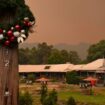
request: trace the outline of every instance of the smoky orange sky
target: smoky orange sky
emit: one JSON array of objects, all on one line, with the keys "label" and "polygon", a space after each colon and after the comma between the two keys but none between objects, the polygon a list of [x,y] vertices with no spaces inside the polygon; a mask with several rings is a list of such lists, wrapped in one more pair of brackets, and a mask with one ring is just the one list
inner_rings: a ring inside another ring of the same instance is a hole
[{"label": "smoky orange sky", "polygon": [[35,29],[36,32],[29,36],[29,38],[26,42],[34,43],[39,42],[46,42],[50,44],[62,43],[73,44],[77,44],[82,42],[91,43],[95,43],[99,41],[100,40],[105,39],[105,0],[26,0],[26,2],[30,7],[34,14],[36,18],[36,23],[37,27]]}]

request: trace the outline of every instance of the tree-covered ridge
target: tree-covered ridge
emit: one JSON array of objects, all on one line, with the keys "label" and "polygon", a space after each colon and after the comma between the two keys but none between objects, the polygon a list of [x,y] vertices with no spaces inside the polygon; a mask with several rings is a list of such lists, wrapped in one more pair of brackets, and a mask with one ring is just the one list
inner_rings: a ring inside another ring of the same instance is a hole
[{"label": "tree-covered ridge", "polygon": [[56,49],[51,45],[47,45],[47,43],[38,44],[38,46],[36,47],[31,48],[33,49],[25,48],[26,49],[21,48],[19,51],[19,63],[22,64],[60,64],[69,62],[75,64],[84,63],[88,63],[97,59],[101,58],[105,58],[105,40],[101,40],[101,41],[95,44],[92,44],[87,51],[88,52],[87,59],[84,59],[82,62],[77,52],[75,51],[60,50]]},{"label": "tree-covered ridge", "polygon": [[22,64],[61,64],[69,62],[75,64],[77,64],[81,62],[81,59],[79,57],[77,52],[75,51],[60,50],[56,49],[51,45],[47,45],[47,43],[40,43],[42,44],[38,44],[38,46],[31,49],[27,48],[23,49],[22,47],[19,51],[19,63]]}]

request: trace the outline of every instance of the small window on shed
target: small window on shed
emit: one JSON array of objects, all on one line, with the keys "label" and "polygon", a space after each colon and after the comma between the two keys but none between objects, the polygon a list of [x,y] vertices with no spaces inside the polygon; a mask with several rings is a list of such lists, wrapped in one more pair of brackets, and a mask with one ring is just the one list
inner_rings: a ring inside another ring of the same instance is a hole
[{"label": "small window on shed", "polygon": [[50,69],[51,66],[45,66],[44,70],[45,69]]}]

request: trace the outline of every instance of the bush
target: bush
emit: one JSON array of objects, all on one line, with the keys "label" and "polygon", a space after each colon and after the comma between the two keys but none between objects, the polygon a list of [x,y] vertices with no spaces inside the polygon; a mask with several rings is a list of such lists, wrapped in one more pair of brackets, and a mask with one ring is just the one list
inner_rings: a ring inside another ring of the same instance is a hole
[{"label": "bush", "polygon": [[47,86],[44,84],[42,84],[41,91],[41,96],[40,100],[42,105],[56,105],[57,103],[58,98],[56,90],[54,88],[48,95]]},{"label": "bush", "polygon": [[52,105],[52,100],[47,96],[44,100],[42,105]]},{"label": "bush", "polygon": [[80,80],[80,78],[77,74],[76,71],[71,71],[73,72],[67,72],[66,77],[66,82],[69,84],[79,84]]},{"label": "bush", "polygon": [[27,76],[28,81],[30,81],[34,82],[35,80],[35,75],[33,74],[28,74],[28,78]]},{"label": "bush", "polygon": [[47,95],[47,86],[44,84],[42,84],[41,91],[40,90],[41,96],[40,100],[42,104],[43,105],[44,105],[44,100],[46,99]]},{"label": "bush", "polygon": [[32,105],[33,103],[33,99],[31,95],[30,95],[28,91],[27,91],[23,93],[21,92],[20,91],[19,98],[19,105]]},{"label": "bush", "polygon": [[75,99],[72,97],[71,96],[68,100],[66,105],[76,105]]},{"label": "bush", "polygon": [[53,89],[45,99],[43,105],[57,105],[57,99],[58,101],[57,93],[55,89]]}]

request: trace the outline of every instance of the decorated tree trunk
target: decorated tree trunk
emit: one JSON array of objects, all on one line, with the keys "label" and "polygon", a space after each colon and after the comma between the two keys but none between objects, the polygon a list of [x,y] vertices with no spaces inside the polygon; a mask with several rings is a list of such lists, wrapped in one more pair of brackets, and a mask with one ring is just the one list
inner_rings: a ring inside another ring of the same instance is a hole
[{"label": "decorated tree trunk", "polygon": [[1,47],[0,50],[0,61],[1,59],[0,64],[0,105],[19,105],[18,102],[17,98],[18,100],[18,47],[12,48],[12,49],[4,47]]},{"label": "decorated tree trunk", "polygon": [[[18,85],[18,45],[14,46],[16,47],[1,46],[0,49],[0,105],[19,105],[18,102],[18,90],[19,92]],[[14,15],[12,15],[8,12],[10,11],[7,11],[7,15],[5,12],[4,14],[1,18],[1,23],[3,23],[5,28],[7,27],[7,24],[12,23]]]},{"label": "decorated tree trunk", "polygon": [[18,100],[18,94],[19,92],[18,87],[19,89],[18,82],[18,44],[24,41],[28,36],[29,31],[30,29],[33,25],[35,20],[33,16],[33,15],[29,9],[30,8],[26,5],[25,4],[24,0],[0,0],[0,105],[19,105]]}]

